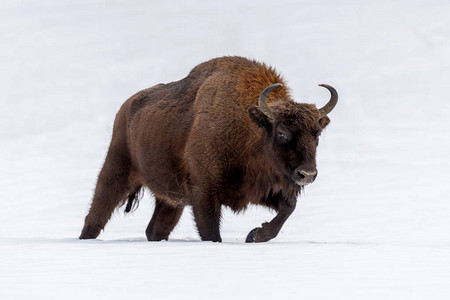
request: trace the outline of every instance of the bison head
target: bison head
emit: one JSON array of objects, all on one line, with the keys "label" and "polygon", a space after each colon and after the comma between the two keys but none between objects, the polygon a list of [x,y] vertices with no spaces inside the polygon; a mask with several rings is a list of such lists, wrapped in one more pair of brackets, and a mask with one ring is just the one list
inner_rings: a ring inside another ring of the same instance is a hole
[{"label": "bison head", "polygon": [[331,93],[331,98],[325,106],[319,109],[315,105],[298,103],[281,99],[274,101],[270,107],[266,104],[266,99],[270,92],[282,84],[277,83],[269,86],[262,92],[259,98],[259,106],[253,106],[248,109],[249,116],[257,125],[265,130],[266,134],[266,139],[264,145],[265,150],[270,157],[280,172],[289,179],[291,183],[299,186],[303,186],[313,182],[317,176],[316,161],[316,150],[321,132],[325,127],[329,124],[330,120],[327,115],[336,105],[338,97],[336,90],[332,87],[324,84],[320,85],[328,89]]}]

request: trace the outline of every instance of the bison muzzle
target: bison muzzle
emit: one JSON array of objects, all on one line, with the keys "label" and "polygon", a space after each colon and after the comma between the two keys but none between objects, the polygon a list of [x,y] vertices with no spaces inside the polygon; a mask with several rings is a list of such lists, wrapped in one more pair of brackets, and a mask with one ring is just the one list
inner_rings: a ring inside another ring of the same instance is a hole
[{"label": "bison muzzle", "polygon": [[111,143],[103,166],[99,174],[92,203],[79,239],[95,239],[107,223],[112,213],[118,206],[127,204],[125,211],[129,212],[137,201],[140,190],[145,186],[153,193],[155,200],[155,210],[146,231],[148,241],[166,240],[178,221],[186,204],[192,206],[195,222],[202,241],[221,241],[220,226],[222,204],[237,212],[246,209],[249,204],[263,205],[276,211],[277,215],[269,222],[253,230],[248,234],[246,242],[266,242],[276,237],[284,223],[295,209],[298,195],[305,185],[313,182],[317,176],[316,161],[316,150],[321,132],[330,122],[328,115],[336,105],[338,97],[336,90],[328,85],[321,85],[330,91],[332,97],[325,106],[319,109],[315,105],[294,102],[287,87],[282,78],[274,69],[264,64],[241,57],[222,57],[205,62],[194,68],[186,78],[166,84],[162,84],[140,91],[125,102],[116,115]]}]

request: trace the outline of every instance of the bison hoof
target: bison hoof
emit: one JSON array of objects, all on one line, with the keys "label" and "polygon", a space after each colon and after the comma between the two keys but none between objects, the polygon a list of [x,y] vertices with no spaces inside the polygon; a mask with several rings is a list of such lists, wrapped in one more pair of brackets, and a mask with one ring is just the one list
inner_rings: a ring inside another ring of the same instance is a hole
[{"label": "bison hoof", "polygon": [[256,232],[258,228],[254,228],[256,229],[251,230],[247,236],[246,241],[244,242],[248,243],[252,243],[256,242],[255,238],[256,234]]},{"label": "bison hoof", "polygon": [[274,232],[270,226],[270,225],[271,224],[266,222],[262,224],[262,227],[258,227],[252,230],[248,235],[246,239],[246,243],[251,243],[255,242],[257,243],[262,242],[266,242],[270,240],[275,237],[278,234]]},{"label": "bison hoof", "polygon": [[96,239],[97,237],[100,233],[102,229],[100,226],[98,226],[86,225],[83,229],[79,239]]}]

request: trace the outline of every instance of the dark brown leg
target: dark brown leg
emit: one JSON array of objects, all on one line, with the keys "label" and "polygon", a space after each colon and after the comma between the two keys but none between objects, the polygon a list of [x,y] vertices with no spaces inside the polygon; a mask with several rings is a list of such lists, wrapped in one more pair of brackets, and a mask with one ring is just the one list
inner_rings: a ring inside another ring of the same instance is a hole
[{"label": "dark brown leg", "polygon": [[213,198],[206,197],[202,197],[195,201],[193,205],[193,212],[198,231],[202,241],[207,241],[220,242],[222,241],[220,233],[221,206],[217,199]]},{"label": "dark brown leg", "polygon": [[153,241],[168,240],[169,235],[178,222],[183,212],[184,206],[174,207],[169,205],[165,203],[160,199],[156,198],[155,207],[154,213],[148,226],[146,230],[146,234],[148,241]]},{"label": "dark brown leg", "polygon": [[92,203],[88,214],[85,219],[85,224],[79,239],[96,239],[108,221],[115,208],[125,199],[132,188],[129,183],[129,172],[130,164],[126,157],[115,154],[109,151],[99,175]]},{"label": "dark brown leg", "polygon": [[269,222],[263,223],[262,226],[254,229],[249,233],[246,239],[246,243],[257,242],[266,242],[276,237],[285,222],[295,209],[296,205],[296,199],[290,200],[286,199],[280,195],[276,195],[277,199],[271,199],[270,201],[278,204],[277,207],[278,214]]}]

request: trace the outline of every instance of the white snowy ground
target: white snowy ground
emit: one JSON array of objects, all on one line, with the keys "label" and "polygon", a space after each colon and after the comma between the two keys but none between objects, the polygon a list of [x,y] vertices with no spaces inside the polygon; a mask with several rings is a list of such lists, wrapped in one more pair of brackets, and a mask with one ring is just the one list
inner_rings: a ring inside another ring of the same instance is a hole
[{"label": "white snowy ground", "polygon": [[[1,0],[0,12],[0,299],[450,299],[450,138],[450,96],[450,1],[237,1],[19,1]],[[248,231],[274,216],[263,208],[253,207],[237,217],[225,209],[222,231],[224,243],[200,242],[188,209],[168,242],[146,243],[144,231],[153,209],[153,200],[147,194],[137,212],[127,216],[117,212],[97,241],[81,241],[77,239],[90,203],[96,177],[105,156],[115,113],[125,99],[137,91],[155,84],[181,79],[198,63],[221,55],[242,55],[264,61],[276,67],[289,82],[297,101],[324,104],[330,95],[317,83],[327,83],[336,87],[340,94],[339,106],[331,113],[332,122],[322,136],[318,155],[319,177],[302,195],[297,209],[276,239],[265,244],[244,244]]]}]

